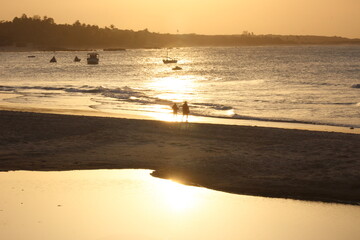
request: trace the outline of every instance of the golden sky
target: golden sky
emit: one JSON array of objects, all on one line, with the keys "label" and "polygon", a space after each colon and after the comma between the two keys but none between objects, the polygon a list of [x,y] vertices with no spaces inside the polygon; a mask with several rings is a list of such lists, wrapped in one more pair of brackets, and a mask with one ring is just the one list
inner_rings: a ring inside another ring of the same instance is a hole
[{"label": "golden sky", "polygon": [[83,23],[94,24],[104,27],[112,24],[121,29],[141,30],[147,28],[153,32],[174,33],[178,30],[182,33],[215,34],[237,34],[248,31],[258,34],[275,34],[341,36],[355,38],[360,38],[360,0],[184,0],[178,1],[166,0],[42,0],[0,0],[0,20],[11,20],[25,12],[28,16],[36,15],[53,17],[56,23],[73,23],[78,20]]}]

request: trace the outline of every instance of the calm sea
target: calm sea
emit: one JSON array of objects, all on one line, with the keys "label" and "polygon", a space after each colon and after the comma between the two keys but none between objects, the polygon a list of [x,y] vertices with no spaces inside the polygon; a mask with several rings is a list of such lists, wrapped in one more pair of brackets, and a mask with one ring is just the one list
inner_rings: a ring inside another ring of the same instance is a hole
[{"label": "calm sea", "polygon": [[[162,113],[171,113],[171,105],[175,102],[180,104],[184,101],[188,101],[192,115],[239,119],[250,119],[266,121],[296,122],[360,128],[360,46],[276,46],[270,47],[200,48],[149,49],[108,52],[99,51],[100,65],[86,65],[86,52],[0,52],[0,92],[1,96],[0,105],[21,105],[25,107],[38,107],[64,109],[93,109],[104,112],[120,112],[124,111]],[[164,64],[162,60],[167,54],[180,60],[176,64]],[[55,54],[58,63],[48,63]],[[82,58],[81,62],[73,62],[75,56]],[[177,71],[171,69],[177,65],[183,69]],[[29,55],[36,56],[29,59]]]}]

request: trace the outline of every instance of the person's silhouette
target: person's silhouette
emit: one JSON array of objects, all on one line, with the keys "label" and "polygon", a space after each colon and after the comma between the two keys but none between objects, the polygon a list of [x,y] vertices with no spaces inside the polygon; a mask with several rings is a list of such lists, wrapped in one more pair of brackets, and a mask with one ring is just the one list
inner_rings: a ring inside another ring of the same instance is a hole
[{"label": "person's silhouette", "polygon": [[174,118],[175,117],[177,117],[178,109],[179,109],[176,103],[174,103],[172,107],[173,111]]},{"label": "person's silhouette", "polygon": [[185,115],[186,117],[186,123],[188,120],[188,116],[190,112],[189,107],[187,103],[187,102],[186,100],[182,106],[183,117],[183,119]]}]

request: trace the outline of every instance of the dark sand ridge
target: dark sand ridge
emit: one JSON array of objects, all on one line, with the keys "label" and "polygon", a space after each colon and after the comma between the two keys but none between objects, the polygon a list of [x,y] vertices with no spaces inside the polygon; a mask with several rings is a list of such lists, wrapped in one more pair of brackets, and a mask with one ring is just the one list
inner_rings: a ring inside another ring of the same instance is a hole
[{"label": "dark sand ridge", "polygon": [[271,128],[191,123],[172,123],[156,121],[62,115],[5,111],[0,111],[0,170],[42,170],[111,169],[130,168],[155,169],[154,176],[173,179],[184,183],[198,185],[217,190],[242,194],[356,204],[360,202],[360,135],[352,134]]}]

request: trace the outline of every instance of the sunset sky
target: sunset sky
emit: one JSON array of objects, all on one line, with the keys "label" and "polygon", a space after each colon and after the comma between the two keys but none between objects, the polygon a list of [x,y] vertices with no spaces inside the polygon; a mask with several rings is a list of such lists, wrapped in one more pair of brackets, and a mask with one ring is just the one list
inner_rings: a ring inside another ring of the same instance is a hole
[{"label": "sunset sky", "polygon": [[174,33],[178,30],[182,33],[215,34],[237,34],[248,31],[258,34],[275,34],[341,36],[353,38],[360,38],[360,0],[184,0],[180,1],[164,0],[65,0],[58,1],[50,0],[0,0],[0,20],[11,20],[16,16],[20,16],[24,13],[30,16],[36,15],[52,17],[56,23],[73,23],[78,20],[83,23],[98,25],[102,27],[114,24],[117,28],[139,30],[147,28],[153,32]]}]

